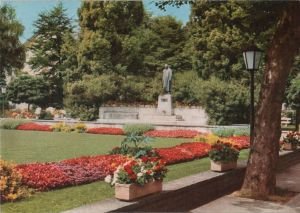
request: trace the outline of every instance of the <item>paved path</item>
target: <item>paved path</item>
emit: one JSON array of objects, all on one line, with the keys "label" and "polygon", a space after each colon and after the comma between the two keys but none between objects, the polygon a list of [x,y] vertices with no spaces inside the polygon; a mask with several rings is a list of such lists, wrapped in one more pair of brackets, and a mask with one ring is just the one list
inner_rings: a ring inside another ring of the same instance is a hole
[{"label": "paved path", "polygon": [[[287,203],[283,205],[275,203],[264,201],[260,201],[251,199],[235,197],[231,195],[225,196],[191,211],[193,213],[254,213],[252,212],[259,213],[300,213],[300,194],[298,194]],[[291,191],[298,192],[300,193],[300,164],[297,164],[282,172],[277,175],[277,186],[283,189],[287,189]]]}]

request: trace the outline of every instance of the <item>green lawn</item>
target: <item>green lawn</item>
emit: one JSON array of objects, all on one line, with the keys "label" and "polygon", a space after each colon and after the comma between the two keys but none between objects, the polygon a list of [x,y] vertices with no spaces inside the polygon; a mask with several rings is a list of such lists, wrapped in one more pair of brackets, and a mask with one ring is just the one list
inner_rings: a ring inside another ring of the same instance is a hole
[{"label": "green lawn", "polygon": [[[87,155],[105,154],[109,150],[120,143],[122,136],[109,136],[71,133],[55,133],[5,130],[1,132],[1,154],[4,159],[8,160],[12,160],[19,163],[26,162],[41,161],[55,161],[78,156]],[[113,197],[114,191],[110,186],[102,181],[98,181],[93,183],[45,192],[36,193],[31,197],[21,201],[13,203],[1,204],[1,210],[6,213],[13,212],[32,213],[59,212],[86,204],[102,200],[108,198]],[[186,176],[198,173],[209,169],[209,158],[204,158],[199,160],[168,166],[169,171],[165,180],[166,182]],[[164,147],[171,146],[190,140],[186,139],[156,139],[152,146],[159,147]],[[246,159],[249,151],[245,150],[240,153],[240,159]]]},{"label": "green lawn", "polygon": [[[88,155],[94,155],[107,154],[114,146],[119,146],[124,136],[98,135],[93,134],[73,133],[50,132],[30,131],[4,130],[0,130],[1,138],[1,155],[3,159],[12,161],[18,163],[41,162],[57,161],[77,157]],[[161,138],[153,140],[152,147],[168,147],[176,145],[188,140],[184,139],[166,139]]]}]

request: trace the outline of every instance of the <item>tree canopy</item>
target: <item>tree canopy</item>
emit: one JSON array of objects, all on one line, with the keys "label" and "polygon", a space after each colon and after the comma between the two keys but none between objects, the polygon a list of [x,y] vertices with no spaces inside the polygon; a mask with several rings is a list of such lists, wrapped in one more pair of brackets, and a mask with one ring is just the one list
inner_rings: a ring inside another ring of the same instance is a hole
[{"label": "tree canopy", "polygon": [[34,33],[34,37],[30,49],[32,51],[33,55],[29,62],[32,67],[36,73],[45,77],[50,85],[50,97],[49,102],[53,104],[53,106],[62,106],[63,98],[63,78],[65,74],[63,65],[65,60],[67,59],[67,55],[63,55],[62,47],[64,43],[64,38],[67,34],[72,32],[71,19],[66,15],[66,11],[63,7],[62,3],[58,3],[52,10],[40,13],[38,18],[35,22],[34,25],[36,29]]},{"label": "tree canopy", "polygon": [[49,86],[47,82],[43,78],[39,76],[22,75],[10,82],[10,83],[7,88],[7,99],[14,103],[24,103],[33,104],[37,106],[44,107],[48,106],[49,104],[48,100],[49,96]]},{"label": "tree canopy", "polygon": [[10,74],[13,70],[22,68],[25,60],[25,51],[24,47],[18,38],[22,35],[24,28],[21,24],[16,18],[15,12],[13,8],[7,5],[2,5],[4,6],[0,6],[0,85],[5,85],[5,75]]}]

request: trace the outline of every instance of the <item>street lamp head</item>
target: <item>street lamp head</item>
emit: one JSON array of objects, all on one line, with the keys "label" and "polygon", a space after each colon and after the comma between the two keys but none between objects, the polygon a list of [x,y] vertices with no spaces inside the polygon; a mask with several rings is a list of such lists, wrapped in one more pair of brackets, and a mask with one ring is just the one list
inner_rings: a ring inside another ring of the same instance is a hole
[{"label": "street lamp head", "polygon": [[255,46],[253,46],[251,47],[246,49],[243,53],[244,60],[245,64],[247,70],[257,70],[259,67],[262,55],[263,52]]}]

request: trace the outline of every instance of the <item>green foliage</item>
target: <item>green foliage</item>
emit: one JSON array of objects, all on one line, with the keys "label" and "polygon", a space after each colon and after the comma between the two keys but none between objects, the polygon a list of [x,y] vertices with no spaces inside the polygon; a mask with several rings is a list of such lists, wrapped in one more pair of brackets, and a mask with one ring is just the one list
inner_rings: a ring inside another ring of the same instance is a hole
[{"label": "green foliage", "polygon": [[98,118],[99,108],[95,106],[91,106],[79,105],[76,104],[67,108],[67,112],[70,114],[72,118],[78,118],[82,121],[93,121],[97,119]]},{"label": "green foliage", "polygon": [[132,135],[137,136],[141,136],[141,138],[143,134],[148,131],[154,130],[154,126],[150,124],[125,124],[123,127],[123,129],[126,135],[128,136]]},{"label": "green foliage", "polygon": [[295,109],[300,108],[300,74],[298,74],[298,76],[294,78],[291,82],[291,84],[287,92],[287,98],[290,106]]},{"label": "green foliage", "polygon": [[232,81],[228,82],[223,81],[213,78],[208,81],[203,82],[200,92],[203,95],[200,95],[201,99],[206,111],[209,117],[209,121],[211,124],[224,125],[236,124],[249,122],[249,108],[248,110],[249,102],[249,89],[245,86],[244,86],[239,82]]},{"label": "green foliage", "polygon": [[117,154],[128,155],[132,156],[136,158],[139,158],[143,156],[149,156],[154,157],[152,156],[157,156],[157,154],[154,149],[150,146],[148,145],[152,140],[148,137],[140,135],[134,134],[135,133],[128,135],[127,135],[121,143],[121,147],[114,147],[110,152],[110,154]]},{"label": "green foliage", "polygon": [[201,98],[202,94],[201,93],[203,81],[197,76],[197,73],[189,71],[190,72],[176,73],[175,72],[174,79],[174,85],[172,94],[175,101],[180,103],[182,104],[193,105],[197,105],[201,102]]},{"label": "green foliage", "polygon": [[[222,2],[201,0],[193,2],[192,9],[191,19],[188,26],[190,35],[193,51],[192,50],[193,69],[198,72],[202,78],[207,79],[211,76],[215,76],[221,79],[242,79],[246,77],[243,59],[241,54],[243,50],[250,45],[255,43],[260,48],[265,49],[269,43],[269,38],[272,38],[277,21],[279,12],[282,8],[282,2],[277,2],[270,7],[269,2],[257,1],[230,1]],[[263,25],[256,23],[264,23]]]},{"label": "green foliage", "polygon": [[[116,71],[119,73],[133,62],[127,59],[131,57],[124,53],[124,50],[128,48],[128,43],[127,38],[132,32],[134,30],[142,24],[144,13],[143,2],[119,1],[116,2],[112,1],[84,1],[79,11],[79,20],[81,29],[80,36],[80,41],[78,53],[78,64],[80,69],[87,74],[100,74],[112,71]],[[132,54],[138,54],[134,51],[129,53]]]},{"label": "green foliage", "polygon": [[97,77],[90,75],[85,75],[82,80],[67,84],[66,87],[66,94],[65,105],[68,107],[76,105],[74,104],[80,105],[91,106],[95,105],[99,106],[104,102],[115,98],[118,89],[116,85],[117,81],[115,80],[115,76],[109,75],[102,75]]},{"label": "green foliage", "polygon": [[250,134],[250,128],[248,127],[234,127],[236,128],[230,127],[220,127],[212,130],[212,132],[213,134],[219,136],[217,137],[222,137],[239,136],[249,136]]},{"label": "green foliage", "polygon": [[53,116],[54,117],[51,113],[51,112],[44,110],[42,110],[39,116],[39,119],[44,120],[53,120]]},{"label": "green foliage", "polygon": [[15,10],[8,5],[4,4],[5,5],[0,5],[0,45],[0,86],[5,85],[5,75],[10,74],[14,69],[18,69],[22,68],[25,60],[25,50],[24,45],[20,42],[19,37],[23,34],[24,28],[21,24],[16,18]]},{"label": "green foliage", "polygon": [[239,151],[233,147],[232,146],[230,143],[223,143],[222,141],[218,141],[216,144],[212,145],[211,149],[208,154],[210,159],[217,162],[230,162],[235,161],[238,159],[239,155]]},{"label": "green foliage", "polygon": [[36,29],[34,33],[34,37],[30,46],[30,50],[32,51],[33,55],[29,62],[34,70],[38,72],[46,78],[49,83],[50,87],[49,93],[50,95],[49,103],[53,106],[61,106],[63,99],[63,77],[65,76],[64,69],[64,61],[68,59],[69,56],[65,55],[63,48],[64,40],[66,35],[72,33],[71,19],[67,17],[66,13],[66,9],[64,9],[62,3],[58,3],[52,10],[40,13],[38,18],[35,22],[34,25]]},{"label": "green foliage", "polygon": [[96,77],[89,75],[85,75],[82,80],[67,84],[65,90],[66,96],[64,100],[65,105],[67,110],[72,117],[79,118],[82,120],[89,121],[94,120],[98,118],[98,109],[101,104],[107,101],[116,99],[118,89],[116,85],[117,81],[115,80],[115,76],[109,75],[103,75]]},{"label": "green foliage", "polygon": [[22,103],[24,102],[29,104],[33,104],[41,107],[45,107],[48,105],[49,91],[49,87],[48,83],[44,80],[44,78],[37,76],[23,75],[15,79],[8,85],[7,90],[7,99],[13,102],[14,103]]},{"label": "green foliage", "polygon": [[234,135],[235,131],[233,128],[216,128],[212,130],[212,133],[217,136],[220,137],[229,137]]},{"label": "green foliage", "polygon": [[5,120],[1,120],[0,127],[2,129],[15,129],[20,125],[28,122],[30,121],[15,119],[3,119]]}]

